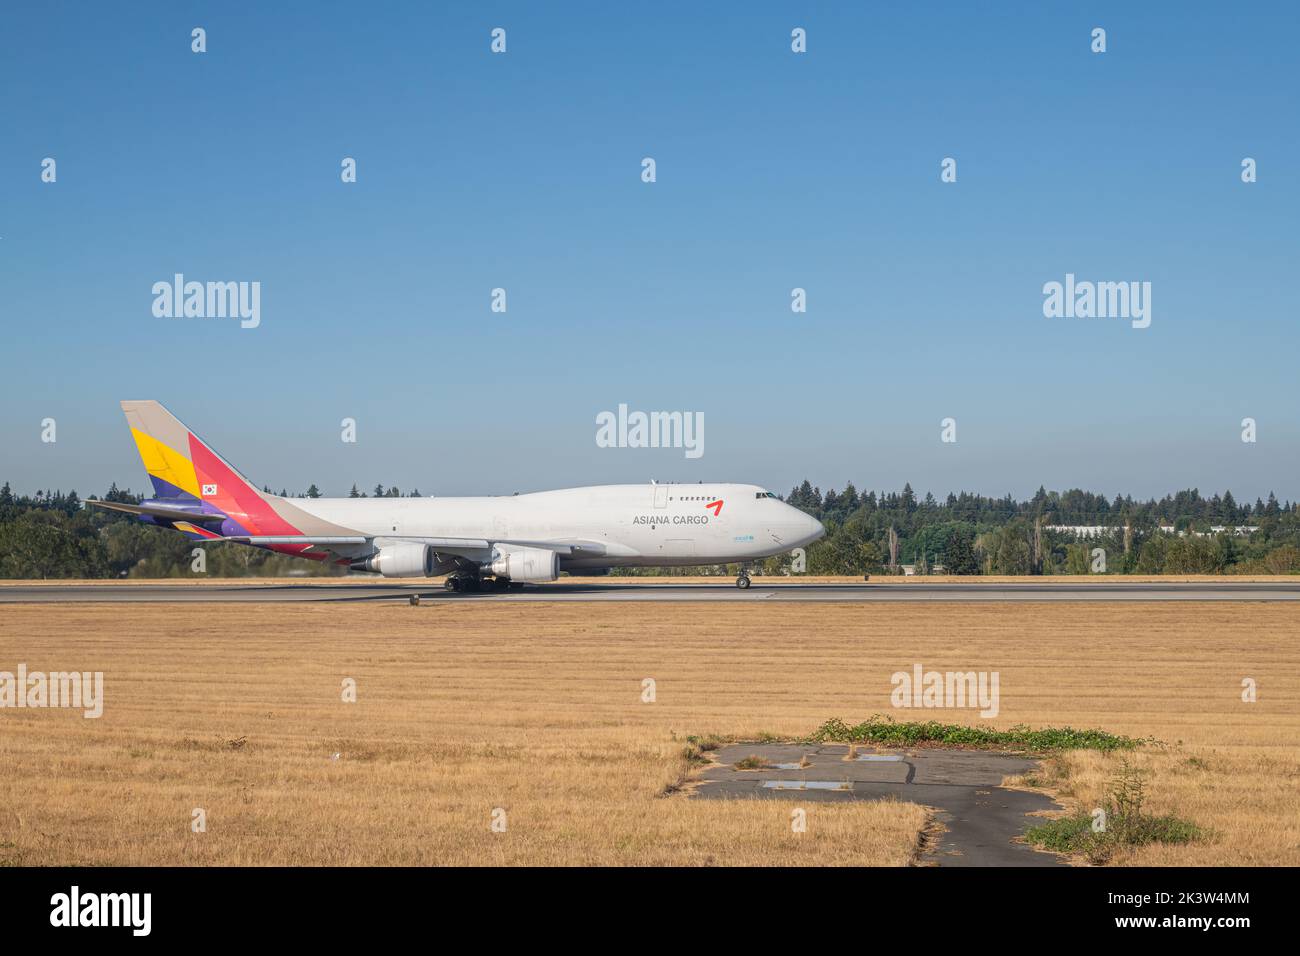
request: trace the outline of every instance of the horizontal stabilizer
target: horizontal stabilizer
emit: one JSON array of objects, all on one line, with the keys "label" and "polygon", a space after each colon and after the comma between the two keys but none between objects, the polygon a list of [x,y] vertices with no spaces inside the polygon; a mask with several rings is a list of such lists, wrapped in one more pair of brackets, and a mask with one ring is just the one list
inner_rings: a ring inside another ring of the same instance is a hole
[{"label": "horizontal stabilizer", "polygon": [[86,500],[87,505],[134,515],[143,515],[170,521],[187,521],[197,523],[219,522],[225,520],[226,516],[222,514],[205,513],[180,507],[171,507],[154,504],[146,505],[134,505],[125,503],[96,500]]}]

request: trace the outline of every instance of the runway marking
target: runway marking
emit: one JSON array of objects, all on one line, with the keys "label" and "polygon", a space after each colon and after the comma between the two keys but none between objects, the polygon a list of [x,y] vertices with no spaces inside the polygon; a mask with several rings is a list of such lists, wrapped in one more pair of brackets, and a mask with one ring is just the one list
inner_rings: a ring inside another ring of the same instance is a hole
[{"label": "runway marking", "polygon": [[789,583],[757,585],[743,591],[729,584],[558,584],[530,586],[526,591],[453,593],[436,584],[385,583],[354,585],[269,584],[138,585],[113,582],[66,585],[0,585],[0,603],[140,603],[247,602],[258,603],[398,600],[406,603],[417,594],[426,607],[445,601],[505,601],[516,602],[591,601],[676,601],[680,602],[795,601],[867,603],[878,602],[1167,601],[1300,601],[1300,581],[1270,583],[1113,583],[1097,584],[1031,583],[1001,584],[957,583],[902,585]]}]

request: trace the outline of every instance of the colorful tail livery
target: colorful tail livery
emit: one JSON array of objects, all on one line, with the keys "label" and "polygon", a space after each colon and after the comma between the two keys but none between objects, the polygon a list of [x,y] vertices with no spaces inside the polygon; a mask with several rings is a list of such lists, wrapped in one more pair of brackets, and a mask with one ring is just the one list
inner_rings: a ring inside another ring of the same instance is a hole
[{"label": "colorful tail livery", "polygon": [[[173,526],[193,538],[216,538],[230,536],[302,536],[301,529],[284,515],[299,511],[283,500],[263,493],[157,401],[122,401],[121,405],[156,497],[137,506],[117,506],[117,510],[138,514],[146,522]],[[309,546],[297,544],[275,544],[274,549],[300,555]]]},{"label": "colorful tail livery", "polygon": [[177,499],[186,498],[216,500],[222,497],[230,498],[238,491],[257,496],[256,488],[157,401],[122,401],[121,406],[157,498]]}]

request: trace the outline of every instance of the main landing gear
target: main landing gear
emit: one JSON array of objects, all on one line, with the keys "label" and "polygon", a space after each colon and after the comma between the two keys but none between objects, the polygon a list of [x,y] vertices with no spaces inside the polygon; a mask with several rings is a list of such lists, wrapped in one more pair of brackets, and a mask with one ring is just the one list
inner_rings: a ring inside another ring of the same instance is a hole
[{"label": "main landing gear", "polygon": [[751,580],[747,571],[742,570],[736,581],[736,586],[740,589],[744,590],[750,588]]},{"label": "main landing gear", "polygon": [[463,572],[454,572],[446,577],[444,581],[444,588],[449,591],[460,592],[489,592],[493,591],[502,592],[509,590],[520,590],[524,587],[522,583],[515,583],[504,577],[484,577]]},{"label": "main landing gear", "polygon": [[478,575],[459,572],[448,574],[444,581],[444,588],[449,591],[460,592],[469,592],[484,589],[484,585],[490,585],[490,579],[481,579]]}]

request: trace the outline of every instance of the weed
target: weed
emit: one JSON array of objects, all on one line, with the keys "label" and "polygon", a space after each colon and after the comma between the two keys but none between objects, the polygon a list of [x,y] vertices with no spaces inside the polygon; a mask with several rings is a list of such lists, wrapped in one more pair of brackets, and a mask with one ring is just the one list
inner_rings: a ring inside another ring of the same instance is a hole
[{"label": "weed", "polygon": [[926,744],[937,744],[981,748],[1008,748],[1041,751],[1076,749],[1091,749],[1105,752],[1134,749],[1145,741],[1096,730],[1077,730],[1069,727],[1033,729],[1021,724],[1004,731],[956,724],[943,724],[936,721],[920,722],[897,722],[887,716],[875,715],[858,725],[848,725],[838,718],[827,720],[812,736],[813,741],[862,742],[902,747]]},{"label": "weed", "polygon": [[1195,824],[1172,815],[1153,816],[1145,811],[1146,793],[1146,773],[1130,764],[1126,757],[1116,772],[1100,817],[1084,810],[1028,829],[1025,835],[1028,842],[1058,852],[1084,855],[1092,864],[1105,864],[1119,848],[1144,846],[1151,843],[1184,844],[1201,838],[1204,834]]}]

